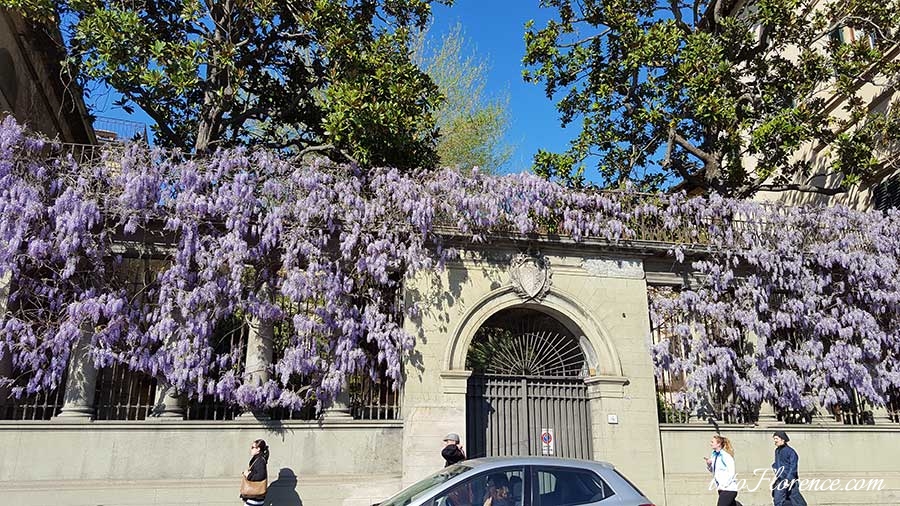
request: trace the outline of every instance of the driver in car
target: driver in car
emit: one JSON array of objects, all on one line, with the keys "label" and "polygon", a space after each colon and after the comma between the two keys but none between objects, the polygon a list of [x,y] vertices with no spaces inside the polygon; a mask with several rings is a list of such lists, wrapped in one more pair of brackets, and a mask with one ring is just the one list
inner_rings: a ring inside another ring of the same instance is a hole
[{"label": "driver in car", "polygon": [[487,489],[484,501],[482,506],[514,506],[514,500],[510,492],[509,481],[506,474],[500,473],[489,475],[487,482]]}]

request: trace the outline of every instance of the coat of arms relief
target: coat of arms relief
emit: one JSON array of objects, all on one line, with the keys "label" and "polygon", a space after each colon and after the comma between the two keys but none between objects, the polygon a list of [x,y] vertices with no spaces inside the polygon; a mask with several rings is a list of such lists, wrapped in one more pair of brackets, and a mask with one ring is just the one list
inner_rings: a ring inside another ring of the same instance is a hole
[{"label": "coat of arms relief", "polygon": [[548,293],[551,283],[551,274],[548,260],[540,255],[518,254],[512,260],[510,266],[510,277],[513,288],[524,298],[528,300],[540,300]]}]

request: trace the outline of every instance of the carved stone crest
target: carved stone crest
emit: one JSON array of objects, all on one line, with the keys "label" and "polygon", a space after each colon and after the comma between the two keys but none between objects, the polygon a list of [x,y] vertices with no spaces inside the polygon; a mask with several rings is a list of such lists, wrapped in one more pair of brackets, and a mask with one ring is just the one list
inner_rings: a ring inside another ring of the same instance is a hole
[{"label": "carved stone crest", "polygon": [[510,266],[510,275],[512,284],[515,290],[522,296],[527,299],[540,300],[546,295],[550,288],[551,282],[551,274],[548,260],[542,256],[519,254],[512,259]]}]

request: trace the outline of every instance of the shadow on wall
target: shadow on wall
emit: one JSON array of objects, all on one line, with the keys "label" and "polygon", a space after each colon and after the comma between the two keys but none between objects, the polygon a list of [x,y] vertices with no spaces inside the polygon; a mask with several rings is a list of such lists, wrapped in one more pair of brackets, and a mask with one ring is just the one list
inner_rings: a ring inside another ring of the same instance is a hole
[{"label": "shadow on wall", "polygon": [[291,468],[283,468],[279,470],[277,479],[270,483],[266,497],[266,506],[303,506],[303,503],[297,491],[298,477]]}]

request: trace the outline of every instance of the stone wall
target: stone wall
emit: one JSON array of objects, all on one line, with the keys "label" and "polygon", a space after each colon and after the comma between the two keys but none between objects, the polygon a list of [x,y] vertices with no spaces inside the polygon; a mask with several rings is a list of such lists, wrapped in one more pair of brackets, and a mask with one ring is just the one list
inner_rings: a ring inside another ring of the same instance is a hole
[{"label": "stone wall", "polygon": [[540,248],[540,254],[549,261],[552,280],[548,293],[532,300],[513,290],[510,272],[511,260],[522,250],[497,246],[486,252],[465,251],[443,271],[423,273],[407,284],[406,304],[418,304],[421,315],[406,322],[406,329],[417,337],[416,353],[408,367],[403,401],[404,437],[403,484],[410,484],[440,467],[441,438],[449,432],[459,433],[466,442],[466,381],[470,374],[464,366],[468,347],[476,331],[491,315],[508,308],[529,308],[549,314],[581,336],[590,367],[588,382],[592,417],[591,434],[595,459],[613,462],[652,498],[663,496],[655,389],[649,351],[650,339],[646,287],[641,259],[614,258],[588,245],[545,245]]},{"label": "stone wall", "polygon": [[[900,439],[900,426],[871,427],[805,426],[788,425],[765,427],[721,427],[721,434],[733,440],[739,479],[745,479],[748,490],[739,491],[738,500],[745,506],[771,506],[772,502],[769,486],[770,471],[763,478],[762,471],[770,468],[774,459],[773,430],[785,430],[790,438],[790,444],[799,454],[799,475],[801,479],[819,480],[817,488],[840,488],[840,490],[808,490],[803,492],[808,504],[818,506],[849,505],[900,504],[900,466],[897,455]],[[710,474],[706,472],[702,457],[710,455],[709,441],[714,432],[712,426],[664,425],[660,429],[665,477],[665,497],[667,506],[692,506],[715,503],[714,492],[709,490]],[[872,479],[883,480],[883,490],[846,490],[845,487],[867,486]]]},{"label": "stone wall", "polygon": [[0,422],[0,447],[5,452],[0,464],[0,484],[5,504],[78,506],[113,505],[236,505],[241,473],[249,463],[249,446],[254,439],[264,438],[272,449],[269,464],[270,500],[281,506],[368,506],[395,493],[400,487],[402,424],[398,422],[351,421],[318,423],[308,422],[106,422],[70,423],[57,421],[24,423]]}]

